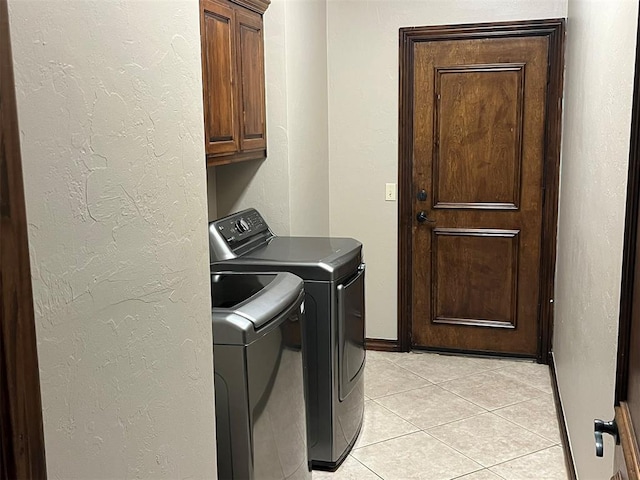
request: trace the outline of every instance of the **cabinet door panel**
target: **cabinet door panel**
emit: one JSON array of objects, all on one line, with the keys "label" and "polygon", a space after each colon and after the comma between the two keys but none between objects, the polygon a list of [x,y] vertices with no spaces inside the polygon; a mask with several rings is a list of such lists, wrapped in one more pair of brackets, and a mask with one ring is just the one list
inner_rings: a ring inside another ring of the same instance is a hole
[{"label": "cabinet door panel", "polygon": [[206,154],[232,153],[238,151],[238,131],[236,118],[235,67],[233,52],[235,37],[234,12],[231,8],[211,1],[202,0],[201,31],[202,41],[205,134]]},{"label": "cabinet door panel", "polygon": [[265,115],[264,63],[262,20],[261,15],[248,11],[236,11],[236,24],[239,55],[238,66],[240,82],[239,103],[240,141],[240,147],[243,151],[261,149],[266,148]]}]

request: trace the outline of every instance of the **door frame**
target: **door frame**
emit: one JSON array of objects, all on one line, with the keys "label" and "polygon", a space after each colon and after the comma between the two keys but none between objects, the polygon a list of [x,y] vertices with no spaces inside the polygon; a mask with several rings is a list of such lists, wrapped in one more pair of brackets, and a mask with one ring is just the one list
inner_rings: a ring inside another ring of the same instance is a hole
[{"label": "door frame", "polygon": [[30,267],[25,204],[13,67],[9,29],[9,21],[7,0],[0,1],[0,267],[0,479],[27,478],[46,479],[46,465],[37,350]]},{"label": "door frame", "polygon": [[639,478],[640,451],[636,442],[636,435],[626,402],[628,391],[629,358],[633,310],[634,286],[636,281],[640,281],[635,275],[635,267],[638,254],[638,227],[640,211],[640,11],[639,14],[635,61],[634,84],[632,103],[627,191],[623,245],[620,306],[618,329],[618,344],[615,393],[615,420],[619,430],[623,456],[630,478]]},{"label": "door frame", "polygon": [[549,363],[553,325],[553,304],[556,251],[561,135],[565,18],[554,19],[400,28],[399,59],[399,158],[398,251],[398,351],[407,351],[411,350],[412,310],[412,266],[413,246],[412,242],[413,212],[413,111],[412,107],[413,101],[414,45],[418,42],[488,38],[508,38],[534,36],[545,36],[549,39],[548,62],[548,81],[546,98],[545,139],[543,174],[543,208],[539,296],[539,319],[537,361],[545,364]]},{"label": "door frame", "polygon": [[618,351],[616,375],[615,404],[618,405],[620,401],[627,398],[628,357],[630,346],[630,336],[635,276],[634,272],[637,253],[638,225],[638,216],[640,212],[640,11],[639,17],[635,63],[634,84],[630,133],[630,141],[627,191],[623,248],[619,320],[618,343]]}]

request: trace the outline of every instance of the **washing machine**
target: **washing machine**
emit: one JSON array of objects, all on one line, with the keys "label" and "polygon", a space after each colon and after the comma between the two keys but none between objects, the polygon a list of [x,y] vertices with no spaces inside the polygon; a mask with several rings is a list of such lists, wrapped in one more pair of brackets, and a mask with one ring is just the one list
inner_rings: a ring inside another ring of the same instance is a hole
[{"label": "washing machine", "polygon": [[304,370],[302,343],[304,336],[304,293],[302,280],[290,273],[230,273],[211,275],[212,311],[218,478],[226,480],[311,480],[311,469],[308,459]]},{"label": "washing machine", "polygon": [[304,279],[305,301],[305,360],[307,372],[307,414],[309,458],[314,469],[335,470],[346,457],[354,445],[362,425],[364,407],[365,325],[364,290],[365,266],[362,260],[362,243],[350,238],[276,236],[256,209],[248,209],[211,222],[209,226],[211,272],[287,271]]}]

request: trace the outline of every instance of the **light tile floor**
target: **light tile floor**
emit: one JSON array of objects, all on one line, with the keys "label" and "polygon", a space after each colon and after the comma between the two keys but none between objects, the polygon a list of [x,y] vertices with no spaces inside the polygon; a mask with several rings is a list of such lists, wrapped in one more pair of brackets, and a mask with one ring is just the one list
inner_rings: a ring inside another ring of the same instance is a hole
[{"label": "light tile floor", "polygon": [[412,479],[435,480],[526,480],[567,480],[548,367],[525,361],[465,357],[424,353],[392,353],[368,351],[365,375],[365,408],[363,429],[353,450],[340,468],[334,473],[313,471],[313,480],[399,480]]}]

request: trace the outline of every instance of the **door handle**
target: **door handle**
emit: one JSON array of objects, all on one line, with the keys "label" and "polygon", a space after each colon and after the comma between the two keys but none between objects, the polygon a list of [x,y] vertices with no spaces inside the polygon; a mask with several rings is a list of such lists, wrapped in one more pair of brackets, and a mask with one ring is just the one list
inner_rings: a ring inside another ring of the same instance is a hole
[{"label": "door handle", "polygon": [[617,424],[615,419],[609,422],[605,422],[599,419],[594,419],[594,430],[596,449],[596,457],[603,457],[604,451],[603,437],[603,433],[605,433],[613,436],[616,442],[616,446],[620,444],[619,432]]},{"label": "door handle", "polygon": [[432,220],[427,217],[427,213],[424,211],[420,211],[416,216],[417,221],[420,223],[426,223],[424,222],[431,223],[435,223],[435,220]]}]

